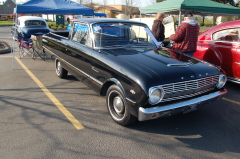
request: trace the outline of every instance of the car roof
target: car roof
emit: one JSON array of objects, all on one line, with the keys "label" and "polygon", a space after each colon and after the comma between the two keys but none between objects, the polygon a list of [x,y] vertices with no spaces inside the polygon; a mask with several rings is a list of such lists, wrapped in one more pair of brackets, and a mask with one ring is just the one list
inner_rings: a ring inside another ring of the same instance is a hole
[{"label": "car roof", "polygon": [[128,20],[119,19],[113,18],[81,18],[77,19],[74,19],[73,22],[85,22],[90,24],[97,23],[117,23],[115,22],[120,23],[132,23],[146,25],[145,23],[139,22]]},{"label": "car roof", "polygon": [[45,21],[45,19],[41,17],[33,16],[22,16],[17,18],[22,21],[31,20],[40,20]]},{"label": "car roof", "polygon": [[236,21],[231,21],[223,23],[218,25],[220,27],[233,26],[239,26],[240,24],[240,20],[234,20]]}]

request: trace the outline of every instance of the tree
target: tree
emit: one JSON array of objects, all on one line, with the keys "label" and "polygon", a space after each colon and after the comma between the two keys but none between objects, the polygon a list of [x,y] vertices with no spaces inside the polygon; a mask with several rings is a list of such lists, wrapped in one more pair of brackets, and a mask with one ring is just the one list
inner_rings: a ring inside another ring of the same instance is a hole
[{"label": "tree", "polygon": [[102,2],[104,6],[108,5],[108,0],[102,0]]},{"label": "tree", "polygon": [[103,3],[99,4],[99,6],[95,8],[94,6],[94,11],[98,12],[96,11],[100,12],[99,11],[103,13],[106,13],[106,6],[107,6],[109,1],[107,0],[102,0],[102,2]]},{"label": "tree", "polygon": [[82,4],[82,1],[84,0],[77,0],[76,2],[80,4]]},{"label": "tree", "polygon": [[240,7],[240,2],[238,0],[236,3],[236,7]]},{"label": "tree", "polygon": [[165,1],[163,0],[156,0],[157,4],[159,2]]},{"label": "tree", "polygon": [[233,6],[236,6],[235,2],[233,1],[235,0],[211,0],[219,3],[228,4],[229,4]]},{"label": "tree", "polygon": [[[213,1],[224,4],[227,4],[232,6],[236,6],[235,2],[233,1],[235,0],[211,0]],[[213,15],[213,23],[214,27],[216,24],[216,20],[217,16],[215,15]],[[223,19],[225,19],[224,17]]]},{"label": "tree", "polygon": [[[137,6],[139,6],[139,5],[138,1],[134,0],[122,0],[123,4],[125,4],[125,14],[130,16],[134,13],[139,13],[139,10]],[[137,7],[132,7],[135,6]]]}]

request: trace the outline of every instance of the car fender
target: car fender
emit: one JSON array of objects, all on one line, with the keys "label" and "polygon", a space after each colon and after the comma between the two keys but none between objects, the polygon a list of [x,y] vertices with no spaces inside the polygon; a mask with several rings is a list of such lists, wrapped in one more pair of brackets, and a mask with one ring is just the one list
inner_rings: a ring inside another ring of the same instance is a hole
[{"label": "car fender", "polygon": [[[223,62],[222,56],[219,50],[213,47],[209,47],[206,51],[203,57],[203,60],[207,61],[216,65],[221,66]],[[215,57],[217,58],[214,58]]]},{"label": "car fender", "polygon": [[124,88],[120,82],[120,81],[115,78],[110,78],[103,84],[100,94],[102,95],[106,95],[107,90],[113,83],[117,85],[118,87],[119,85],[119,87],[122,91],[125,98],[126,98],[126,94]]}]

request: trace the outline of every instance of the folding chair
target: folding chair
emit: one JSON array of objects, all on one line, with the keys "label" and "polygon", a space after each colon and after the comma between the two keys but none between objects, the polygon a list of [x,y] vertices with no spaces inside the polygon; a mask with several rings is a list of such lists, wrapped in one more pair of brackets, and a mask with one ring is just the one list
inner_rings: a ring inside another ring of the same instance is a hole
[{"label": "folding chair", "polygon": [[25,56],[29,56],[33,59],[35,60],[37,56],[41,57],[44,61],[46,57],[46,55],[43,51],[42,46],[42,35],[34,37],[36,36],[32,35],[31,38],[24,38],[22,34],[20,33],[18,34],[19,44],[19,49],[20,59]]},{"label": "folding chair", "polygon": [[44,61],[46,57],[46,55],[43,50],[42,45],[42,35],[31,35],[32,45],[34,52],[35,57],[38,56],[42,58]]}]

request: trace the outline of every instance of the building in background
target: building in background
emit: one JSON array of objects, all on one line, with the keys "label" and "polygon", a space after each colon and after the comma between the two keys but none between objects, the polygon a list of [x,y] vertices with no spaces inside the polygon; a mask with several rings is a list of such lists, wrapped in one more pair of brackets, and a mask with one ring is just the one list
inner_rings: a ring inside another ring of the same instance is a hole
[{"label": "building in background", "polygon": [[0,1],[0,14],[2,18],[5,17],[9,16],[9,15],[13,14],[14,10],[14,9],[16,6],[15,0],[2,0],[4,1]]},{"label": "building in background", "polygon": [[139,8],[137,7],[128,6],[124,5],[105,5],[89,4],[85,4],[85,6],[93,8],[95,13],[103,13],[107,14],[107,17],[110,18],[115,18],[120,14],[125,14],[129,16],[129,18],[138,17],[140,14]]}]

